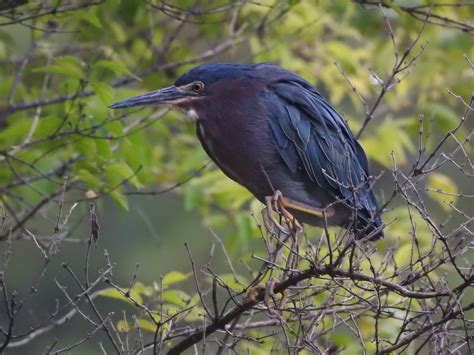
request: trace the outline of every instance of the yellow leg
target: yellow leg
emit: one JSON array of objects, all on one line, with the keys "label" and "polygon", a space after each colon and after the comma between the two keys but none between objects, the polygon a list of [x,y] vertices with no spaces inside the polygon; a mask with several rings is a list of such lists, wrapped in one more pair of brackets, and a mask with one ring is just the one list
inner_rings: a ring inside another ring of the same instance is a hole
[{"label": "yellow leg", "polygon": [[274,287],[278,280],[279,279],[272,278],[265,284],[260,283],[250,288],[247,293],[247,299],[256,302],[259,295],[263,294],[263,301],[267,308],[267,311],[273,314],[281,315],[280,310],[285,306],[288,294],[288,290],[281,292],[281,299],[278,301],[275,300],[273,296],[275,295],[274,291]]},{"label": "yellow leg", "polygon": [[[281,232],[287,235],[290,235],[294,233],[300,233],[302,230],[302,226],[292,214],[288,211],[289,209],[311,215],[321,219],[325,219],[334,215],[335,212],[333,207],[322,209],[318,209],[282,196],[284,195],[278,190],[276,190],[273,196],[266,197],[266,207],[263,212],[264,222],[270,232],[273,232],[273,227],[275,227]],[[284,218],[287,225],[289,226],[290,230],[285,229],[281,224],[276,221],[272,214],[273,211],[277,212]]]},{"label": "yellow leg", "polygon": [[278,231],[286,235],[290,235],[292,231],[289,231],[282,226],[273,216],[273,211],[280,213],[280,208],[278,208],[277,204],[274,199],[274,196],[267,196],[266,199],[266,206],[262,212],[264,223],[268,231],[273,234],[277,231],[274,230],[275,226],[278,230]]},{"label": "yellow leg", "polygon": [[[291,270],[296,268],[299,260],[298,256],[299,250],[298,245],[300,237],[303,233],[303,227],[297,219],[287,210],[286,206],[292,206],[283,196],[280,191],[276,191],[274,195],[266,197],[266,206],[262,213],[267,230],[273,233],[275,228],[286,236],[282,239],[279,239],[274,251],[270,253],[270,259],[275,263],[277,259],[280,251],[285,244],[289,237],[291,237],[292,241],[290,246],[288,246],[290,251],[286,264],[286,269]],[[285,221],[285,226],[280,224],[273,216],[273,211],[277,212]]]},{"label": "yellow leg", "polygon": [[[267,228],[271,232],[273,232],[273,227],[275,227],[281,232],[286,235],[290,235],[294,233],[300,233],[303,228],[302,226],[296,219],[287,209],[285,205],[290,206],[279,190],[277,190],[273,196],[266,196],[266,206],[263,211],[264,222]],[[286,223],[290,229],[289,230],[285,228],[273,217],[272,212],[274,211],[279,214],[284,218]]]},{"label": "yellow leg", "polygon": [[278,191],[276,192],[279,193],[280,204],[287,209],[291,209],[305,213],[322,219],[333,216],[335,211],[332,207],[324,209],[318,209],[314,207],[283,197],[282,193]]}]

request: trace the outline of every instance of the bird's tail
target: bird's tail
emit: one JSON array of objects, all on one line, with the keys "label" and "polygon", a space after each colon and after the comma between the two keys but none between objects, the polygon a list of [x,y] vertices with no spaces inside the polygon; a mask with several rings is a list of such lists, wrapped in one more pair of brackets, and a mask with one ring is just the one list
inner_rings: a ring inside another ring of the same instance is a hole
[{"label": "bird's tail", "polygon": [[364,239],[372,241],[376,240],[384,236],[383,229],[383,223],[379,213],[377,213],[379,209],[373,191],[369,189],[370,190],[361,190],[357,195],[356,193],[358,203],[354,209],[357,213],[355,217],[355,223],[353,223],[353,228],[357,239]]},{"label": "bird's tail", "polygon": [[357,239],[366,239],[372,241],[377,240],[384,237],[383,226],[382,220],[379,215],[374,218],[366,218],[363,216],[359,216],[355,224],[354,229],[355,234]]}]

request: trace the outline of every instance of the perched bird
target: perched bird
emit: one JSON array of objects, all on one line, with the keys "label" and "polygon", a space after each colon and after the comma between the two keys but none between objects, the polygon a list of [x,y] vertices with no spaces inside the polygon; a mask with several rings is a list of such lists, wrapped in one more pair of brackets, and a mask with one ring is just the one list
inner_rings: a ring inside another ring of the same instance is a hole
[{"label": "perched bird", "polygon": [[165,105],[184,111],[191,120],[196,122],[198,138],[208,155],[228,177],[247,188],[256,198],[270,206],[276,206],[275,200],[299,221],[313,225],[336,225],[354,229],[356,236],[370,239],[383,236],[381,219],[377,213],[377,203],[372,191],[367,157],[345,122],[327,100],[308,82],[296,74],[275,65],[267,64],[205,64],[192,69],[178,78],[173,86],[132,97],[113,104],[109,108],[118,109],[146,105]]}]

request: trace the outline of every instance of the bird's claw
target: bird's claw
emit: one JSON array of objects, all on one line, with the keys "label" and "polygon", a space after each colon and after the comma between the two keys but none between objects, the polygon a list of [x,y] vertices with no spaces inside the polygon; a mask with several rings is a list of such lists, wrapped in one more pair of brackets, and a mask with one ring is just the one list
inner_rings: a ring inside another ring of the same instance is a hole
[{"label": "bird's claw", "polygon": [[[276,261],[283,246],[286,246],[289,250],[285,268],[287,270],[285,273],[291,272],[290,270],[296,269],[299,262],[299,243],[300,237],[303,233],[303,227],[295,217],[288,211],[287,207],[292,205],[283,196],[281,192],[277,190],[273,196],[266,197],[266,206],[262,212],[264,223],[269,233],[276,236],[278,231],[285,236],[281,239],[277,238],[278,242],[274,250],[271,254],[271,260]],[[273,211],[279,214],[284,223],[283,225],[274,218]],[[287,240],[291,237],[291,245],[286,245]]]},{"label": "bird's claw", "polygon": [[249,288],[247,292],[246,297],[247,299],[254,302],[257,301],[258,296],[261,292],[265,291],[266,286],[264,284],[260,283],[256,285]]},{"label": "bird's claw", "polygon": [[[256,302],[259,298],[263,301],[267,308],[267,311],[272,315],[279,316],[282,309],[286,303],[288,291],[287,290],[280,292],[281,298],[278,302],[272,297],[275,295],[274,290],[275,285],[279,280],[272,278],[264,284],[260,283],[250,288],[247,293],[247,299]],[[272,300],[276,307],[272,306],[271,301]]]},{"label": "bird's claw", "polygon": [[[273,196],[266,196],[266,206],[263,211],[263,217],[265,225],[272,235],[275,231],[274,228],[286,235],[300,235],[303,231],[303,227],[299,222],[285,207],[286,203],[282,193],[278,190],[276,190]],[[272,213],[273,211],[279,214],[285,220],[286,228],[274,218]]]}]

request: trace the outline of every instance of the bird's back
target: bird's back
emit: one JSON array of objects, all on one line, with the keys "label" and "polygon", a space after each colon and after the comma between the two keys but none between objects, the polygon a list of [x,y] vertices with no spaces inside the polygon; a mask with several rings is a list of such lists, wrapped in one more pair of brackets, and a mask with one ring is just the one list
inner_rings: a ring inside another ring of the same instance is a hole
[{"label": "bird's back", "polygon": [[[322,95],[309,83],[295,74],[278,67],[263,65],[255,69],[262,71],[261,75],[273,78],[263,96],[265,104],[271,132],[275,145],[287,167],[291,172],[303,171],[309,180],[308,185],[325,191],[336,201],[345,206],[355,220],[357,229],[365,229],[364,234],[373,232],[377,236],[382,236],[382,231],[373,231],[381,226],[381,220],[377,213],[377,204],[372,189],[367,157],[344,120]],[[273,75],[268,74],[273,71]]]}]

